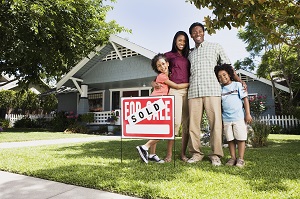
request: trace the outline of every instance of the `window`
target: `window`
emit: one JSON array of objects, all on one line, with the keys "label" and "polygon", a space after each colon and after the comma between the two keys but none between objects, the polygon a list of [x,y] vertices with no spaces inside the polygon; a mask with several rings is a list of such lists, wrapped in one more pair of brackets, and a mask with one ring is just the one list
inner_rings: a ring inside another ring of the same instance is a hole
[{"label": "window", "polygon": [[103,111],[103,92],[99,93],[88,94],[89,109],[91,109],[88,111],[95,112],[99,112]]}]

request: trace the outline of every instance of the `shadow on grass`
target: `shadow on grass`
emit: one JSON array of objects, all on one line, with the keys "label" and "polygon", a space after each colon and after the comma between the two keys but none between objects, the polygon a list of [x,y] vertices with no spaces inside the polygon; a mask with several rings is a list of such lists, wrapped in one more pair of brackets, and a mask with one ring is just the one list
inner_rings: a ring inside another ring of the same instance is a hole
[{"label": "shadow on grass", "polygon": [[[245,182],[250,186],[252,191],[257,193],[274,192],[289,192],[291,188],[287,184],[286,180],[290,180],[294,183],[296,187],[300,176],[299,170],[300,160],[300,140],[286,140],[270,142],[268,147],[258,148],[247,148],[245,156],[246,164],[245,168],[229,167],[225,166],[217,167],[213,167],[206,155],[203,161],[195,164],[187,164],[179,160],[180,148],[181,147],[180,140],[176,140],[176,149],[175,153],[176,163],[174,168],[173,160],[171,163],[161,164],[152,163],[146,164],[142,162],[135,148],[138,145],[144,144],[147,140],[125,140],[122,140],[122,149],[121,146],[121,141],[112,141],[62,145],[47,147],[39,147],[36,154],[42,157],[44,153],[51,156],[51,161],[55,161],[58,163],[49,163],[49,167],[29,170],[27,174],[33,176],[65,183],[92,188],[116,192],[128,195],[137,195],[144,198],[160,198],[164,195],[165,186],[180,186],[192,187],[205,182],[210,178],[206,175],[213,175],[213,178],[220,176],[220,179],[216,179],[213,183],[223,182],[227,188],[226,183],[228,176],[237,176]],[[157,153],[162,159],[166,152],[166,147],[167,141],[159,141],[157,148]],[[229,156],[228,148],[224,149],[225,157],[221,159],[224,164]],[[203,147],[203,151],[207,156],[211,149],[207,147]],[[40,162],[50,161],[47,156],[45,159],[40,158]],[[179,191],[185,190],[184,188]]]}]

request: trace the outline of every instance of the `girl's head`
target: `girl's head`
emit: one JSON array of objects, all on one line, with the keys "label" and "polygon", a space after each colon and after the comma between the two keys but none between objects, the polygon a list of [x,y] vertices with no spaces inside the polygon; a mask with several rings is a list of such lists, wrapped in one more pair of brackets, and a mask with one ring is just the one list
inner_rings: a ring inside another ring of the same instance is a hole
[{"label": "girl's head", "polygon": [[184,57],[188,57],[190,47],[189,44],[189,39],[187,34],[183,31],[178,31],[175,35],[173,39],[172,48],[171,52],[176,52],[180,51],[181,53]]},{"label": "girl's head", "polygon": [[231,65],[229,64],[224,64],[220,65],[217,65],[214,70],[215,72],[215,74],[219,82],[224,85],[227,85],[231,83],[232,80],[233,82],[234,71]]},{"label": "girl's head", "polygon": [[151,63],[152,68],[157,74],[158,72],[158,74],[163,72],[163,73],[167,71],[168,69],[169,63],[165,55],[161,53],[160,53],[156,55],[155,55],[152,60]]}]

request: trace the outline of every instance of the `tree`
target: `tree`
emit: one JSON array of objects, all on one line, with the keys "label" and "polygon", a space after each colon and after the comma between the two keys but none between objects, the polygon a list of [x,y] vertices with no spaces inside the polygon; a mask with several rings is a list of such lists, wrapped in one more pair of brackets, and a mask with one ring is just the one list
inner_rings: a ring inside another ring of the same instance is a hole
[{"label": "tree", "polygon": [[[239,68],[248,69],[257,69],[257,76],[265,78],[271,80],[274,90],[276,97],[281,113],[286,112],[290,114],[293,108],[296,104],[294,97],[299,93],[300,87],[300,78],[298,78],[300,71],[300,52],[299,48],[281,43],[276,45],[275,44],[271,44],[266,40],[265,35],[257,30],[254,24],[250,23],[243,30],[239,31],[238,36],[242,40],[247,43],[247,51],[250,52],[250,57],[244,59],[244,61],[240,61],[235,63],[235,67]],[[275,88],[275,84],[278,79],[284,80],[291,94],[288,96],[288,100],[285,100],[285,95]],[[293,34],[295,32],[293,27],[282,26],[277,29],[283,32],[284,31],[289,34]],[[261,57],[261,62],[257,64],[253,61],[257,57]]]},{"label": "tree", "polygon": [[[231,0],[222,1],[216,0],[186,0],[186,1],[194,4],[198,9],[205,8],[205,7],[213,10],[214,18],[210,16],[206,16],[204,20],[205,22],[206,28],[209,34],[215,33],[215,29],[225,28],[225,26],[231,29],[231,27],[240,27],[244,26],[248,23],[254,24],[258,31],[264,35],[269,44],[277,44],[282,43],[299,48],[300,46],[299,30],[300,26],[300,0],[241,0],[243,1]],[[292,35],[288,33],[278,30],[278,27],[284,26],[293,27],[295,31]]]},{"label": "tree", "polygon": [[128,30],[120,26],[114,21],[105,22],[106,14],[113,7],[104,5],[102,0],[78,0],[74,1],[70,0],[35,0],[27,1],[21,0],[17,1],[7,0],[0,3],[0,35],[1,39],[0,58],[0,73],[4,72],[5,74],[12,75],[22,83],[35,83],[42,79],[49,77],[59,78],[73,67],[80,60],[94,50],[96,46],[102,45],[108,41],[109,35]]}]

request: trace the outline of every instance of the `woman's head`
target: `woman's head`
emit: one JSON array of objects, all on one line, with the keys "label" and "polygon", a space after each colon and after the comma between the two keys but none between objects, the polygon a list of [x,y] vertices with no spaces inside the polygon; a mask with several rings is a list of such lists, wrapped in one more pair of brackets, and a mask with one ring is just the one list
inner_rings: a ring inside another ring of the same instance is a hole
[{"label": "woman's head", "polygon": [[160,53],[156,54],[158,55],[155,55],[151,61],[151,64],[152,68],[155,72],[159,74],[159,73],[163,72],[162,70],[168,69],[169,64],[168,60],[164,54]]},{"label": "woman's head", "polygon": [[180,51],[181,53],[184,57],[188,57],[189,50],[190,48],[189,43],[189,39],[187,34],[183,31],[178,31],[175,35],[173,39],[172,48],[171,52],[176,52]]}]

